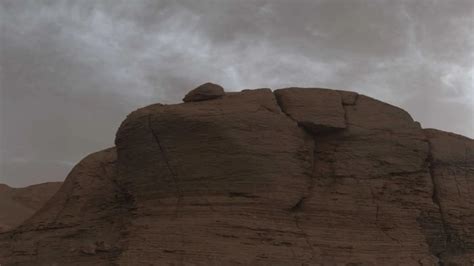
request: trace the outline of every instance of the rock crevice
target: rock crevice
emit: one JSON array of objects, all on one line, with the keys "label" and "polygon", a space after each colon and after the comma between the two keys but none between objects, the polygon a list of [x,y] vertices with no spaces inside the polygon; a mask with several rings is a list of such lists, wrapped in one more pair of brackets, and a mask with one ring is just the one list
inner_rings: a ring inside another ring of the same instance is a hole
[{"label": "rock crevice", "polygon": [[[446,252],[447,246],[450,241],[450,239],[448,231],[448,227],[445,216],[446,216],[444,212],[440,202],[439,191],[439,186],[435,177],[435,168],[433,156],[432,151],[431,143],[427,139],[428,147],[428,155],[427,160],[429,173],[432,185],[432,202],[437,206],[439,213],[441,221],[442,227],[442,233],[443,245],[437,252],[435,251],[433,255],[437,257],[440,265],[444,265],[442,254]],[[432,245],[432,244],[428,242],[428,245]]]},{"label": "rock crevice", "polygon": [[147,115],[147,125],[154,140],[160,152],[167,169],[173,181],[173,184],[175,188],[176,198],[177,198],[176,205],[175,215],[177,216],[178,215],[180,203],[182,199],[182,192],[179,183],[178,177],[171,164],[166,151],[161,143],[159,136],[155,129],[153,128],[151,118],[152,120],[152,114]]},{"label": "rock crevice", "polygon": [[[314,248],[306,232],[300,225],[298,214],[303,209],[305,202],[311,195],[313,191],[314,183],[314,177],[312,174],[309,178],[309,183],[307,189],[303,194],[299,200],[290,209],[290,213],[292,214],[294,221],[296,227],[304,238],[306,244],[311,252],[311,256],[308,260],[308,262],[314,261],[313,260],[316,255]],[[317,141],[314,137],[311,130],[303,123],[294,118],[289,114],[287,112],[284,104],[278,94],[273,93],[276,102],[280,110],[280,112],[296,123],[300,127],[303,129],[303,130],[309,137],[315,139],[312,141],[316,142]],[[311,172],[314,167],[314,153],[313,155],[311,168]]]},{"label": "rock crevice", "polygon": [[[287,111],[285,105],[282,100],[278,93],[273,93],[274,98],[281,113],[290,119],[290,120],[295,122],[297,126],[301,128],[305,132],[309,138],[313,139],[314,146],[317,140],[316,140],[313,133],[310,128],[307,127],[299,121],[291,116]],[[314,176],[309,173],[307,191],[303,192],[301,197],[290,209],[291,212],[295,212],[300,211],[303,207],[305,200],[311,195],[314,184]],[[311,173],[314,167],[314,151],[311,160],[311,165],[308,172]],[[298,222],[295,220],[296,224]]]}]

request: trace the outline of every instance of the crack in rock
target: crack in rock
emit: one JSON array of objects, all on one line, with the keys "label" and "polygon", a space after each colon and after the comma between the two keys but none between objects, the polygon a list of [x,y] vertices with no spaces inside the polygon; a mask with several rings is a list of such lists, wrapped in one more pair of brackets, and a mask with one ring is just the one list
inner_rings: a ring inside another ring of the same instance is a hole
[{"label": "crack in rock", "polygon": [[294,217],[294,221],[295,225],[300,232],[302,234],[305,241],[311,252],[311,257],[309,260],[309,261],[313,261],[315,257],[315,251],[309,239],[309,238],[308,234],[304,231],[302,227],[300,226],[299,221],[297,214],[296,214],[292,217]]},{"label": "crack in rock", "polygon": [[[300,225],[297,212],[303,208],[304,202],[308,199],[309,195],[311,195],[315,182],[314,176],[312,174],[309,178],[309,184],[307,190],[294,206],[290,208],[290,212],[294,213],[293,216],[294,222],[296,227],[300,232],[303,236],[307,245],[311,251],[311,256],[310,261],[314,261],[313,260],[315,256],[315,252],[308,235],[307,234]],[[285,110],[278,96],[273,92],[278,108],[279,106],[281,113],[296,123],[298,127],[302,128],[304,132],[314,139],[314,136],[303,126],[297,121],[285,112]],[[314,168],[314,151],[313,154],[312,159],[312,163],[311,172]]]},{"label": "crack in rock", "polygon": [[[178,177],[176,173],[171,166],[170,161],[164,148],[160,141],[160,139],[157,132],[153,129],[151,121],[151,113],[148,116],[148,126],[151,133],[154,139],[157,144],[162,155],[163,159],[170,174],[173,180],[175,187],[177,200],[175,208],[175,219],[179,218],[178,217],[179,211],[183,195],[178,182]],[[181,245],[183,249],[186,244],[185,237],[183,231],[182,225],[179,226],[180,229]],[[181,254],[180,259],[180,265],[184,265],[184,254]]]},{"label": "crack in rock", "polygon": [[175,216],[177,217],[182,198],[182,192],[179,185],[178,181],[178,177],[176,173],[173,169],[169,161],[169,159],[161,143],[157,132],[153,129],[151,121],[151,114],[149,114],[148,117],[148,127],[161,153],[166,166],[172,178],[174,186],[175,186],[176,196],[177,200],[175,208]]},{"label": "crack in rock", "polygon": [[[312,191],[315,184],[315,180],[313,175],[311,174],[309,178],[309,184],[306,191],[290,210],[292,212],[300,210],[303,206],[304,205],[304,201],[307,200]],[[276,103],[282,114],[283,114],[291,120],[295,122],[298,127],[303,129],[303,130],[308,136],[312,138],[314,142],[315,142],[313,134],[309,131],[296,120],[288,114],[287,114],[283,104],[277,94],[273,93],[272,93],[275,99]],[[314,153],[313,151],[311,166],[311,172],[313,171],[314,167]]]},{"label": "crack in rock", "polygon": [[448,226],[445,219],[445,215],[442,207],[440,203],[438,187],[437,180],[436,182],[434,167],[435,167],[434,160],[432,153],[432,147],[430,142],[428,139],[428,156],[426,160],[428,164],[429,173],[432,184],[433,189],[432,198],[433,203],[437,206],[440,214],[441,222],[443,233],[443,237],[444,243],[443,250],[433,255],[438,259],[440,266],[445,265],[442,258],[442,254],[446,251],[447,247],[447,243],[450,241],[448,231]]}]

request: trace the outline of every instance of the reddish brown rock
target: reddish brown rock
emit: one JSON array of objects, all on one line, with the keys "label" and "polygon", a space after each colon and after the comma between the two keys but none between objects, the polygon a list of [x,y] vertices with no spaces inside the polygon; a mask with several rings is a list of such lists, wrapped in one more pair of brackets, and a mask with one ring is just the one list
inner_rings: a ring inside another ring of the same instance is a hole
[{"label": "reddish brown rock", "polygon": [[283,111],[300,125],[311,131],[316,133],[336,129],[341,129],[346,128],[345,113],[343,106],[343,100],[341,94],[337,91],[326,89],[296,88],[275,90],[275,95]]},{"label": "reddish brown rock", "polygon": [[[102,265],[111,263],[120,253],[124,245],[121,241],[127,219],[131,213],[130,209],[133,202],[129,197],[125,189],[117,186],[116,182],[116,156],[115,147],[88,156],[75,166],[57,193],[34,215],[10,234],[0,234],[0,252],[0,264],[5,265],[15,264],[26,265]],[[106,243],[109,248],[105,251],[96,243]]]},{"label": "reddish brown rock", "polygon": [[19,225],[45,204],[46,201],[58,190],[61,185],[61,182],[52,182],[29,186],[24,188],[12,188],[4,184],[0,184],[0,232],[8,231]]},{"label": "reddish brown rock", "polygon": [[474,141],[463,136],[432,129],[426,129],[425,132],[429,141],[431,154],[430,159],[430,169],[434,187],[434,198],[440,209],[441,215],[443,219],[443,228],[445,236],[443,247],[440,251],[439,256],[445,261],[455,265],[472,265],[474,256],[474,147]]},{"label": "reddish brown rock", "polygon": [[345,105],[355,105],[357,101],[359,95],[357,93],[349,91],[337,90],[337,92],[339,92],[341,96],[342,104]]},{"label": "reddish brown rock", "polygon": [[[129,247],[121,257],[120,264],[155,262],[161,264],[180,262],[186,264],[226,264],[240,261],[247,264],[268,261],[284,263],[290,263],[291,250],[284,246],[275,244],[281,242],[299,246],[305,245],[288,210],[297,203],[309,184],[313,142],[295,123],[280,112],[272,92],[268,88],[228,95],[221,99],[202,103],[167,106],[153,106],[133,112],[118,130],[116,142],[118,149],[118,171],[121,182],[130,189],[135,201],[137,219],[133,223],[128,239]],[[187,256],[188,250],[199,250],[198,256]],[[264,225],[261,219],[272,220],[272,224]],[[272,259],[259,258],[265,256]]]},{"label": "reddish brown rock", "polygon": [[192,90],[187,94],[185,96],[183,99],[184,102],[192,102],[208,100],[219,98],[223,97],[225,93],[223,88],[219,85],[211,83],[205,83]]},{"label": "reddish brown rock", "polygon": [[423,129],[403,110],[368,97],[350,92],[292,88],[277,91],[274,95],[269,89],[250,90],[225,95],[216,100],[172,105],[152,105],[132,112],[122,124],[116,135],[116,148],[90,155],[75,167],[60,190],[41,211],[11,233],[0,234],[0,263],[30,265],[46,264],[71,265],[113,264],[124,265],[234,265],[469,265],[474,259],[472,230],[474,207],[470,194],[473,177],[472,140],[447,133]]},{"label": "reddish brown rock", "polygon": [[423,260],[427,265],[433,265],[439,259],[430,250],[427,240],[427,230],[423,230],[418,222],[421,210],[426,211],[429,215],[431,235],[442,231],[442,223],[437,207],[432,200],[432,186],[427,161],[429,149],[422,131],[404,111],[362,95],[361,94],[353,105],[344,106],[347,126],[346,130],[315,136],[313,180],[309,196],[303,200],[297,213],[299,225],[307,234],[308,243],[313,249],[313,256],[306,262],[315,261],[335,265],[343,265],[350,263],[365,265],[416,265]]}]

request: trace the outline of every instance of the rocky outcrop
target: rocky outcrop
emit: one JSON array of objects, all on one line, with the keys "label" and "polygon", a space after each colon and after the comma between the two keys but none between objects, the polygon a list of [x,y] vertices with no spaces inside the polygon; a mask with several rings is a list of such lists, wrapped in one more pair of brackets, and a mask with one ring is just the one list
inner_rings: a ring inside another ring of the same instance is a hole
[{"label": "rocky outcrop", "polygon": [[260,89],[226,94],[220,98],[174,105],[151,105],[131,113],[121,125],[116,135],[115,148],[90,155],[75,167],[59,191],[46,206],[13,232],[0,235],[0,263],[8,265],[18,263],[26,265],[50,264],[189,265],[469,265],[474,261],[473,242],[473,202],[471,196],[474,177],[473,140],[440,131],[424,130],[404,110],[356,93],[323,89],[290,88],[275,91]]},{"label": "rocky outcrop", "polygon": [[0,234],[0,261],[2,265],[18,264],[23,265],[102,265],[110,263],[121,252],[122,242],[122,235],[125,231],[125,221],[129,216],[132,202],[128,197],[126,192],[116,185],[116,156],[115,147],[89,155],[74,167],[57,193],[36,213],[24,223],[9,234]]},{"label": "rocky outcrop", "polygon": [[41,207],[42,207],[47,200],[58,190],[61,185],[61,182],[51,182],[30,186],[23,188],[13,188],[4,184],[0,184],[0,232],[8,231],[19,225],[28,218]]}]

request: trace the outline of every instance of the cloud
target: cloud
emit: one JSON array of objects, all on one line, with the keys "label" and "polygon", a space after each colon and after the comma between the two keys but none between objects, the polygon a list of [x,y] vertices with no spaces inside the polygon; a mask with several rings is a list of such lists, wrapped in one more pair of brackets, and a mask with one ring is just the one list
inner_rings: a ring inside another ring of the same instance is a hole
[{"label": "cloud", "polygon": [[405,108],[426,127],[434,127],[474,137],[474,3],[470,0],[374,1],[370,0],[218,1],[213,0],[193,1],[126,0],[80,1],[5,0],[0,3],[0,79],[1,83],[0,118],[0,161],[5,165],[10,158],[29,158],[21,171],[0,169],[0,182],[15,184],[16,180],[37,180],[38,176],[49,176],[44,179],[63,179],[68,169],[52,170],[37,165],[59,160],[76,161],[88,153],[112,145],[115,130],[127,113],[141,106],[157,102],[177,103],[188,90],[206,81],[221,83],[228,91],[259,87],[314,86],[355,90]]}]

